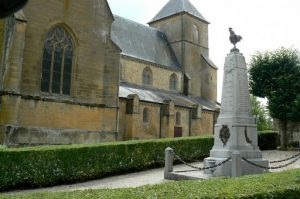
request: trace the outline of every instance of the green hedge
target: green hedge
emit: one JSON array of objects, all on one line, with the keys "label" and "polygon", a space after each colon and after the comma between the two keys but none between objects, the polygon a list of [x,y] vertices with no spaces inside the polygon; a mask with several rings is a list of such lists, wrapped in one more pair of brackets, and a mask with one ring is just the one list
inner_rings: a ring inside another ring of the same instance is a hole
[{"label": "green hedge", "polygon": [[[55,185],[65,183],[79,182],[103,177],[109,175],[113,175],[135,171],[143,170],[164,165],[164,149],[171,146],[185,161],[198,159],[209,156],[209,151],[213,145],[213,136],[206,137],[193,137],[173,139],[167,139],[143,141],[135,141],[119,142],[90,145],[77,145],[59,146],[37,147],[17,149],[0,148],[0,190],[6,190],[24,187],[38,187]],[[276,137],[274,133],[261,133],[259,136],[259,146],[263,149],[276,149],[277,145],[273,143]]]},{"label": "green hedge", "polygon": [[3,198],[12,199],[28,199],[39,198],[48,199],[52,198],[67,199],[71,198],[74,199],[96,199],[100,198],[105,199],[138,199],[142,198],[147,199],[151,199],[155,198],[160,199],[173,198],[171,199],[205,198],[242,199],[287,199],[287,198],[296,199],[300,197],[300,169],[296,169],[287,171],[279,173],[270,173],[258,175],[251,175],[238,178],[220,178],[204,181],[182,181],[170,182],[152,186],[144,186],[135,188],[115,189],[109,189],[91,190],[67,192],[47,192],[24,194],[3,195]]},{"label": "green hedge", "polygon": [[78,182],[102,177],[104,176],[146,169],[157,166],[162,166],[164,163],[164,148],[171,147],[186,160],[196,159],[202,157],[208,156],[209,152],[213,145],[213,137],[191,137],[189,138],[167,139],[143,141],[135,141],[108,143],[93,145],[47,146],[49,147],[38,147],[18,149],[0,149],[0,190],[5,190],[24,187],[34,187],[49,186],[64,183]]},{"label": "green hedge", "polygon": [[279,133],[275,131],[260,131],[258,134],[258,144],[261,150],[276,150],[279,145]]}]

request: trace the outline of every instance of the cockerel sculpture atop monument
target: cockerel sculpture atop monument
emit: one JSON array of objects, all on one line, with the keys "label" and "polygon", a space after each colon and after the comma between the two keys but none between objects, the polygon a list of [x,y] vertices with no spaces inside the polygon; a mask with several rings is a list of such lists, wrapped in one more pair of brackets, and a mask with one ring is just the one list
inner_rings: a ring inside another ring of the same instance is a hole
[{"label": "cockerel sculpture atop monument", "polygon": [[239,35],[236,35],[234,31],[233,32],[232,28],[229,28],[230,36],[229,38],[231,43],[234,45],[234,49],[233,47],[232,51],[238,51],[238,49],[236,47],[236,43],[240,42],[242,39],[243,38]]}]

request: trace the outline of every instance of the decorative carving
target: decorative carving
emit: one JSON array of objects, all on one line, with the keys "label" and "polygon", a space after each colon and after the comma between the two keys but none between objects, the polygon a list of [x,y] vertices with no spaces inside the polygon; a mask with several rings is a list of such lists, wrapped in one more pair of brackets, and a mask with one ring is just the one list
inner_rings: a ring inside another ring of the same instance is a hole
[{"label": "decorative carving", "polygon": [[224,146],[226,145],[230,137],[230,130],[227,125],[222,125],[222,128],[221,128],[219,136]]},{"label": "decorative carving", "polygon": [[247,126],[245,126],[245,132],[244,130],[245,134],[246,141],[248,144],[252,144],[252,142],[248,136],[247,133]]}]

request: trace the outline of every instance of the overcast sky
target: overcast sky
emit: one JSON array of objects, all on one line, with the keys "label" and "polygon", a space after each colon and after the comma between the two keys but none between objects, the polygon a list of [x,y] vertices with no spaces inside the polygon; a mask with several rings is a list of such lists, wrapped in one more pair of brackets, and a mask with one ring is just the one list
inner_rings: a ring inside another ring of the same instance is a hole
[{"label": "overcast sky", "polygon": [[[218,102],[221,98],[222,80],[223,74],[223,68],[225,57],[229,52],[232,47],[228,39],[229,37],[228,27],[233,27],[234,31],[243,37],[243,41],[237,45],[246,58],[248,63],[253,54],[257,51],[273,50],[282,46],[300,49],[300,0],[189,0],[210,23],[209,28],[209,39],[210,57],[219,68],[218,75]],[[113,13],[146,25],[169,0],[108,0],[110,6]]]}]

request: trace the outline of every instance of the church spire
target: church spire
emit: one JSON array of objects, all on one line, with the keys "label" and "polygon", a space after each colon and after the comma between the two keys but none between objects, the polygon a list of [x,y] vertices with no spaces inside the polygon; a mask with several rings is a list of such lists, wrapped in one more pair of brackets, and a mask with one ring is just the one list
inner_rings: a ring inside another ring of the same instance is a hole
[{"label": "church spire", "polygon": [[192,16],[198,18],[207,23],[209,23],[203,16],[192,4],[189,0],[169,0],[169,1],[159,12],[149,23],[150,24],[156,21],[175,15],[182,13],[187,13]]}]

